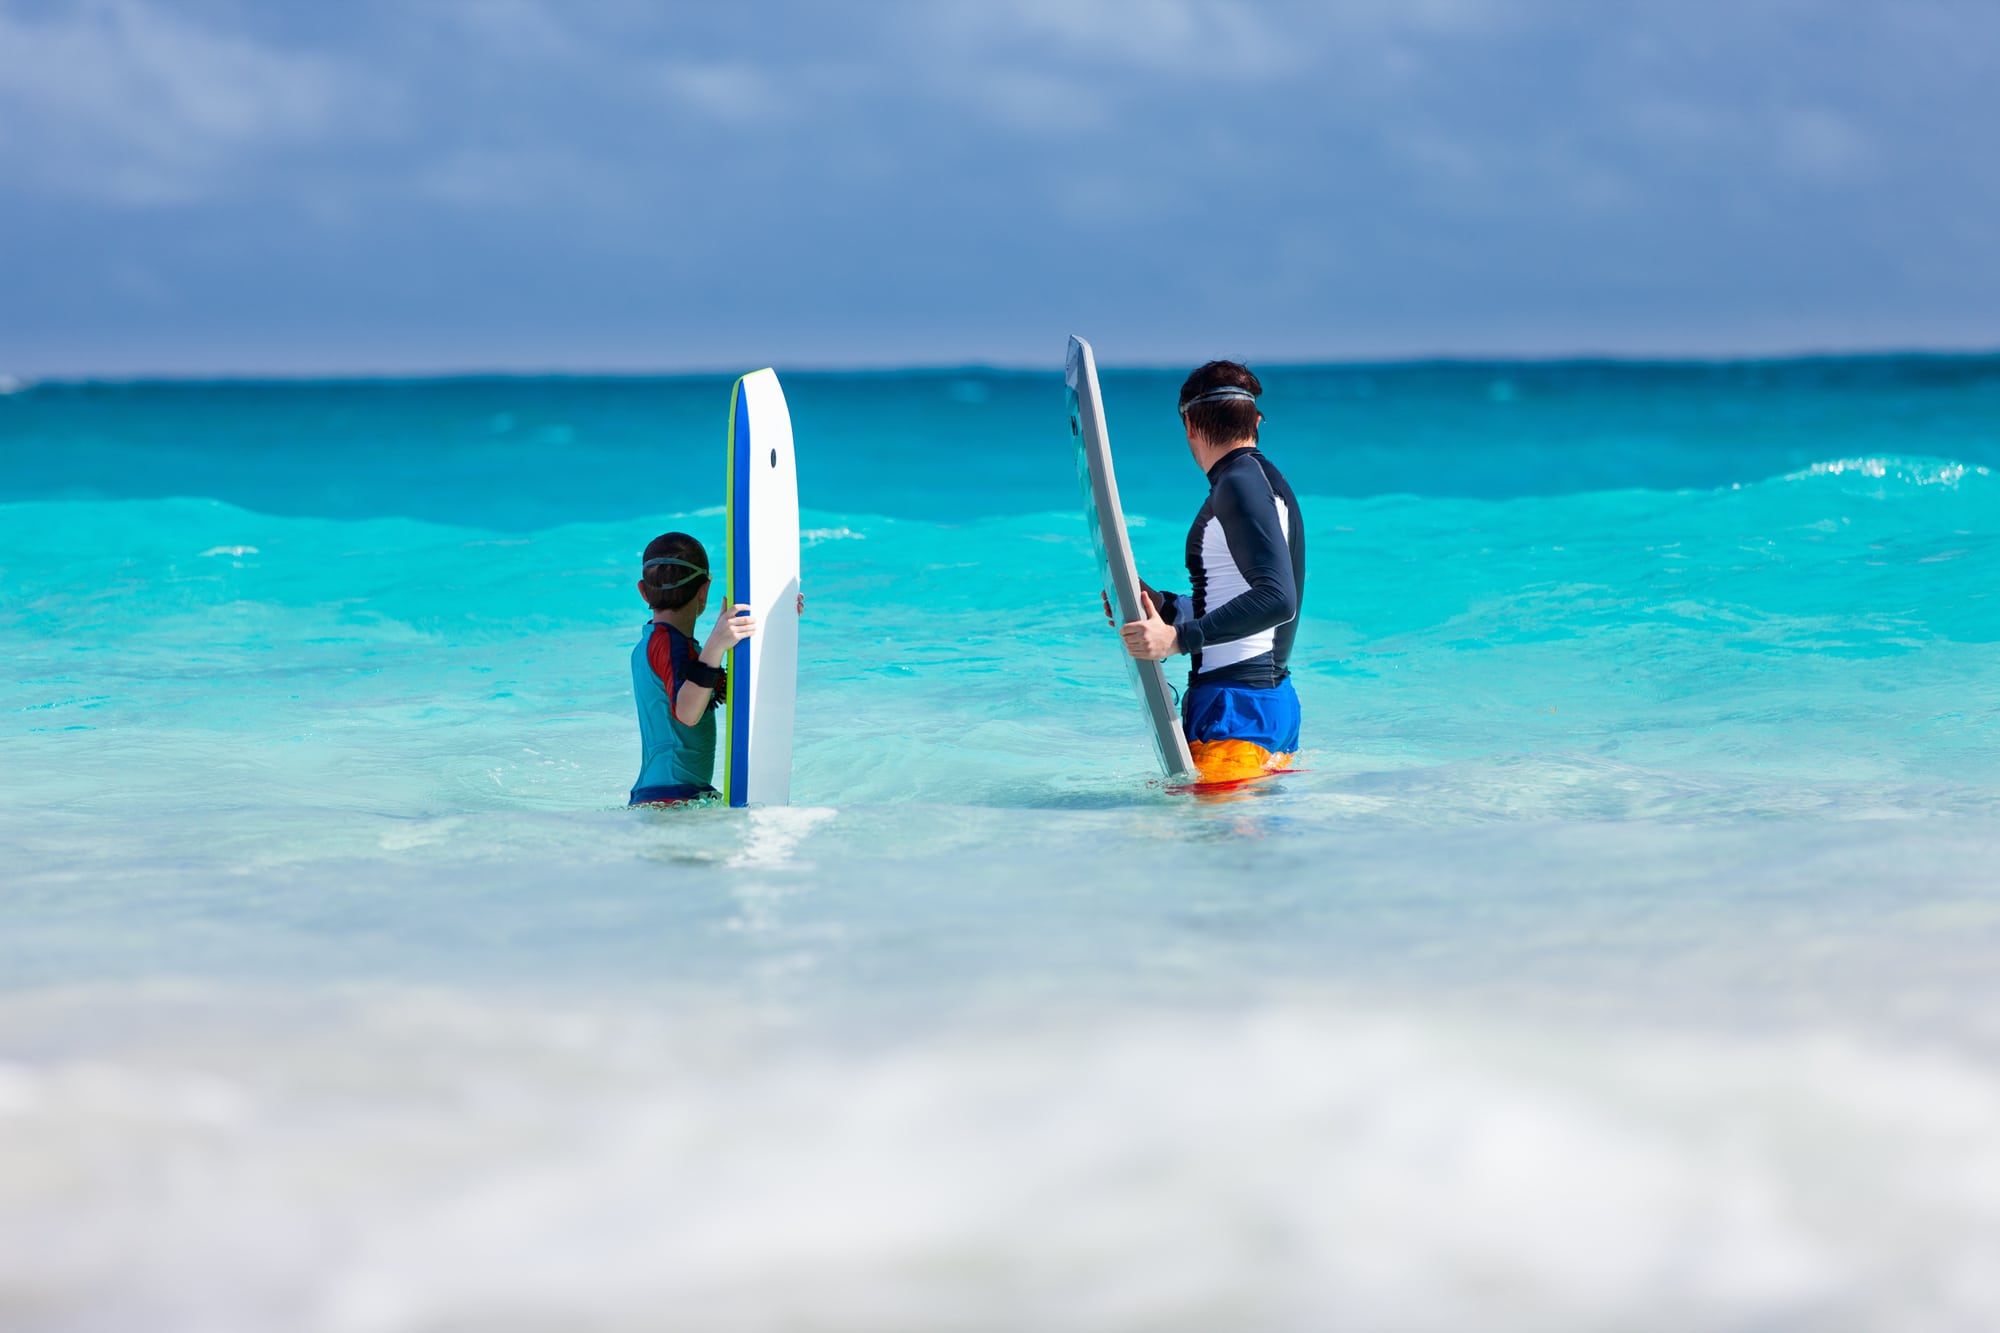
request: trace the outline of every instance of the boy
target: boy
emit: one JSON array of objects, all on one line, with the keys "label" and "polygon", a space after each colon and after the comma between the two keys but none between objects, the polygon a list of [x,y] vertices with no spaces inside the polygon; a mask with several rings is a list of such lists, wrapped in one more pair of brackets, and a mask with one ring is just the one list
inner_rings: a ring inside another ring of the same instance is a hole
[{"label": "boy", "polygon": [[711,581],[706,551],[695,538],[672,531],[655,538],[645,549],[638,590],[653,612],[632,654],[632,673],[642,741],[642,770],[630,794],[631,805],[678,804],[717,794],[712,784],[716,741],[715,703],[726,700],[727,674],[722,664],[731,647],[755,633],[756,622],[747,605],[724,608],[699,651],[692,638],[697,620],[706,607]]}]

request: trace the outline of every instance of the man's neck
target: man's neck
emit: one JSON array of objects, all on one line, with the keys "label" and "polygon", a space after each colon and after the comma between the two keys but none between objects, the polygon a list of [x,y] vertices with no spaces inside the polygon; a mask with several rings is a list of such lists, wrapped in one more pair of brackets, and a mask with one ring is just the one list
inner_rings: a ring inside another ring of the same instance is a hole
[{"label": "man's neck", "polygon": [[1219,462],[1230,455],[1242,450],[1255,447],[1255,441],[1245,439],[1221,446],[1212,446],[1204,442],[1197,445],[1197,462],[1205,473],[1211,473]]}]

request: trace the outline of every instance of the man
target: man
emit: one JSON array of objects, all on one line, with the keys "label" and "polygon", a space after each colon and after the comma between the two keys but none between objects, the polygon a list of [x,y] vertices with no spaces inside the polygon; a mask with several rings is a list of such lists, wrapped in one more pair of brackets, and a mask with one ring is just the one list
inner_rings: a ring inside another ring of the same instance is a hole
[{"label": "man", "polygon": [[1305,577],[1304,526],[1293,491],[1275,466],[1258,449],[1262,384],[1247,367],[1231,361],[1210,361],[1190,374],[1180,390],[1179,409],[1190,452],[1209,479],[1210,493],[1190,531],[1185,548],[1191,593],[1159,593],[1146,586],[1147,614],[1119,630],[1133,657],[1160,661],[1178,652],[1192,657],[1188,685],[1182,700],[1184,726],[1197,767],[1206,783],[1246,779],[1285,766],[1299,747],[1300,711],[1288,668]]}]

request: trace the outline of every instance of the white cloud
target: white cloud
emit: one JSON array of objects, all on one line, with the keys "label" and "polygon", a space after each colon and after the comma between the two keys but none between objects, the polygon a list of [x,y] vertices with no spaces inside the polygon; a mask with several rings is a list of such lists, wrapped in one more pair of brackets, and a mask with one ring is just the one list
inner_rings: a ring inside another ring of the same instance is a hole
[{"label": "white cloud", "polygon": [[[1968,321],[2000,179],[1972,128],[1991,121],[1995,97],[1976,60],[2000,21],[1972,5],[1732,6],[1717,0],[1616,12],[1578,0],[884,0],[840,8],[783,0],[720,8],[630,0],[425,0],[316,11],[227,0],[0,0],[0,228],[48,238],[46,269],[103,271],[121,251],[141,265],[101,278],[107,307],[134,313],[235,244],[252,244],[306,291],[403,264],[419,318],[450,321],[422,303],[463,290],[476,310],[493,284],[468,275],[493,256],[530,254],[552,278],[521,298],[567,319],[596,299],[619,255],[690,303],[711,299],[706,275],[747,254],[804,327],[968,327],[1013,339],[1032,283],[1086,292],[1145,334],[1170,295],[1196,320],[1242,310],[1243,281],[1212,293],[1182,272],[1177,255],[1224,238],[1259,272],[1262,309],[1310,331],[1365,317],[1394,337],[1453,343],[1533,317],[1589,319],[1630,300],[1629,321],[1728,319],[1731,338],[1774,288],[1766,275],[1842,253],[1891,254],[1867,279]],[[208,200],[202,247],[124,204]],[[59,295],[42,312],[9,310],[17,328],[74,318]],[[583,329],[592,337],[630,314],[612,299]],[[732,298],[689,327],[741,319]],[[94,205],[104,225],[65,226]]]},{"label": "white cloud", "polygon": [[1253,79],[1293,67],[1299,52],[1253,6],[1230,0],[1018,0],[1006,5],[948,5],[925,11],[929,33],[954,62],[971,63],[1011,47],[1021,59],[1053,53],[1079,64],[1130,68],[1157,73],[1193,75],[1224,81]]},{"label": "white cloud", "polygon": [[1775,135],[1780,165],[1811,181],[1843,185],[1866,175],[1874,164],[1875,152],[1868,136],[1847,118],[1824,107],[1789,108],[1775,116]]},{"label": "white cloud", "polygon": [[998,68],[968,71],[934,85],[938,91],[974,110],[983,121],[1005,130],[1044,134],[1102,129],[1110,122],[1105,94],[1085,78],[1018,68]]},{"label": "white cloud", "polygon": [[409,188],[424,197],[474,211],[485,209],[549,209],[585,200],[593,211],[629,207],[631,192],[618,172],[571,154],[523,148],[500,150],[468,148],[424,164],[409,177]]},{"label": "white cloud", "polygon": [[733,125],[748,125],[776,119],[788,109],[788,100],[778,81],[756,65],[735,61],[707,63],[671,59],[656,68],[657,83],[672,99],[716,121]]},{"label": "white cloud", "polygon": [[459,0],[445,11],[449,24],[476,48],[481,57],[500,57],[521,63],[544,66],[555,62],[584,63],[596,55],[564,21],[564,11],[536,0]]},{"label": "white cloud", "polygon": [[233,164],[262,149],[311,141],[341,128],[351,89],[345,73],[322,59],[268,48],[240,35],[208,32],[140,0],[94,0],[43,22],[0,14],[0,108],[14,132],[0,144],[0,161],[12,175],[120,203],[184,203],[209,193]]}]

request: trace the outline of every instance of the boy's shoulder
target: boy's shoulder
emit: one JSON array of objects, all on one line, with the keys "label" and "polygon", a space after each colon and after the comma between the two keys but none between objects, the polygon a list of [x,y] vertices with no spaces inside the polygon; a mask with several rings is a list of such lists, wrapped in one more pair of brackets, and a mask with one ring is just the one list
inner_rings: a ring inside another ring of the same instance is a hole
[{"label": "boy's shoulder", "polygon": [[691,637],[672,625],[662,621],[649,622],[648,632],[642,641],[645,654],[663,680],[675,663],[697,658],[700,650]]}]

